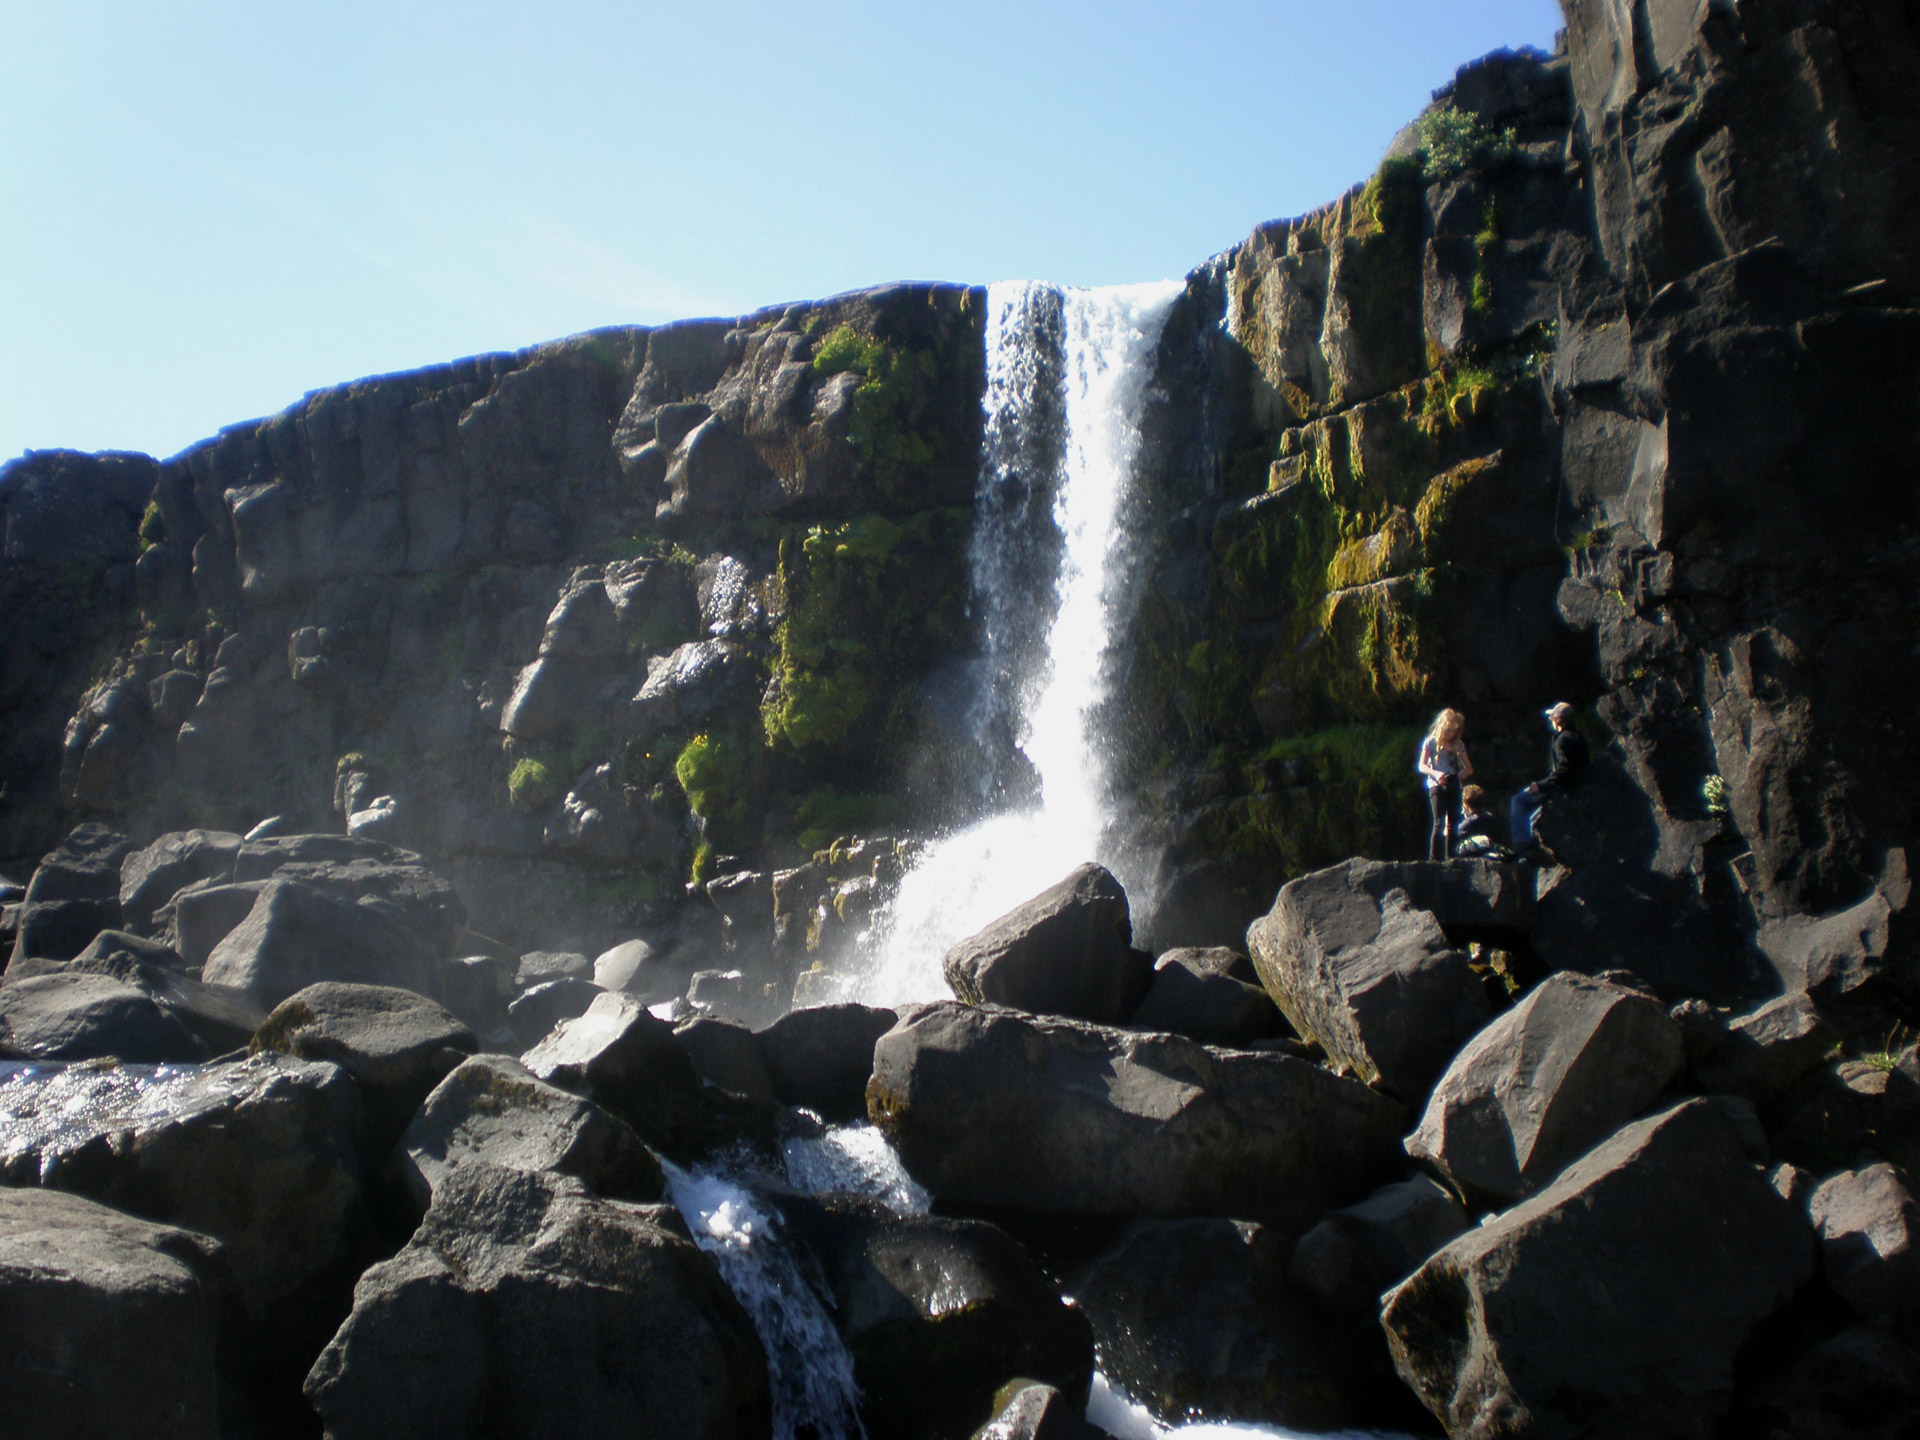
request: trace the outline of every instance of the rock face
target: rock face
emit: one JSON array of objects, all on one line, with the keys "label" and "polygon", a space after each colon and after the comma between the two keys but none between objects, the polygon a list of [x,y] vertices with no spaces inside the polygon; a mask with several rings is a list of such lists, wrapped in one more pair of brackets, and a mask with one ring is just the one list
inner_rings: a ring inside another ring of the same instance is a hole
[{"label": "rock face", "polygon": [[356,1287],[352,1314],[314,1365],[305,1389],[335,1440],[394,1435],[506,1434],[553,1437],[604,1434],[712,1440],[770,1434],[764,1353],[748,1319],[670,1208],[594,1198],[578,1180],[472,1164],[444,1181],[419,1231],[400,1254],[367,1270]]},{"label": "rock face", "polygon": [[1420,1124],[1406,1142],[1409,1154],[1431,1165],[1472,1200],[1501,1206],[1540,1188],[1568,1164],[1648,1105],[1682,1067],[1681,1035],[1659,1002],[1641,992],[1563,972],[1545,981],[1512,1010],[1489,1025],[1464,1048],[1435,1087]]},{"label": "rock face", "polygon": [[1270,997],[1258,987],[1226,973],[1211,973],[1177,951],[1157,960],[1151,986],[1127,1022],[1134,1029],[1169,1031],[1206,1044],[1234,1046],[1284,1033],[1286,1026]]},{"label": "rock face", "polygon": [[966,1003],[1005,1005],[1034,1013],[1063,1015],[1109,1024],[1124,1023],[1150,984],[1150,959],[1133,950],[1127,897],[1116,880],[1103,867],[1089,864],[950,950],[941,966],[949,987]]},{"label": "rock face", "polygon": [[137,1063],[196,1061],[206,1058],[207,1051],[193,1031],[160,1006],[144,989],[109,975],[51,973],[0,983],[0,1048],[22,1058],[71,1060],[110,1056]]},{"label": "rock face", "polygon": [[1296,1286],[1338,1312],[1374,1314],[1381,1294],[1413,1271],[1425,1259],[1468,1227],[1468,1215],[1456,1197],[1427,1176],[1418,1177],[1381,1188],[1359,1204],[1334,1212],[1299,1239],[1288,1263],[1288,1277]]},{"label": "rock face", "polygon": [[755,1035],[759,1053],[777,1097],[786,1104],[812,1109],[826,1120],[840,1122],[864,1118],[866,1086],[872,1074],[874,1045],[897,1021],[894,1011],[848,1003],[796,1009]]},{"label": "rock face", "polygon": [[430,1205],[435,1189],[453,1172],[468,1164],[577,1177],[594,1193],[621,1200],[657,1201],[665,1194],[660,1165],[627,1125],[592,1102],[545,1083],[508,1057],[487,1055],[465,1060],[431,1092],[405,1131],[395,1158],[403,1180],[422,1211]]},{"label": "rock face", "polygon": [[1920,1314],[1920,1205],[1897,1168],[1884,1162],[1834,1176],[1818,1186],[1808,1200],[1808,1211],[1821,1239],[1823,1270],[1830,1286],[1867,1318],[1909,1320]]},{"label": "rock face", "polygon": [[220,1239],[242,1303],[257,1315],[347,1258],[361,1239],[361,1174],[354,1141],[360,1120],[358,1096],[347,1073],[331,1064],[260,1057],[194,1071],[136,1089],[141,1072],[66,1070],[12,1093],[3,1160],[6,1182],[63,1188]]},{"label": "rock face", "polygon": [[10,1339],[0,1363],[0,1380],[13,1407],[7,1432],[24,1440],[136,1434],[162,1440],[212,1440],[217,1435],[215,1358],[221,1294],[219,1244],[206,1235],[138,1219],[77,1196],[34,1189],[0,1189],[0,1319]]},{"label": "rock face", "polygon": [[338,1064],[354,1078],[365,1106],[371,1152],[384,1157],[430,1091],[477,1047],[473,1034],[442,1007],[411,991],[381,986],[329,983],[308,986],[281,1003],[265,1020],[252,1041],[255,1052],[270,1052]]},{"label": "rock face", "polygon": [[120,924],[119,877],[121,863],[133,847],[126,837],[98,824],[88,823],[75,827],[61,844],[46,856],[28,883],[19,917],[12,957],[17,960],[32,957],[67,959],[79,953],[100,929],[116,928]]},{"label": "rock face", "polygon": [[1296,1233],[1321,1209],[1359,1197],[1395,1170],[1404,1111],[1359,1084],[1289,1057],[1210,1049],[1176,1037],[1138,1034],[1003,1010],[943,1004],[911,1009],[876,1045],[868,1113],[893,1141],[908,1172],[941,1201],[1083,1215],[1241,1215]]},{"label": "rock face", "polygon": [[296,880],[275,878],[262,889],[245,919],[214,948],[201,971],[204,981],[243,991],[262,1005],[275,1005],[308,985],[330,981],[401,988],[425,994],[435,990],[436,957],[415,936],[388,917]]},{"label": "rock face", "polygon": [[923,1436],[961,1440],[991,1416],[997,1391],[1016,1378],[1043,1381],[1084,1407],[1093,1367],[1093,1340],[1084,1316],[1063,1302],[1038,1266],[1010,1236],[985,1222],[899,1215],[851,1197],[788,1205],[789,1218],[821,1263],[834,1304],[835,1319],[848,1344],[862,1398],[862,1416],[874,1440],[903,1440]]},{"label": "rock face", "polygon": [[1420,1102],[1460,1045],[1489,1019],[1492,1007],[1464,952],[1450,945],[1434,912],[1417,907],[1400,881],[1403,868],[1356,861],[1292,881],[1281,889],[1272,910],[1248,928],[1247,945],[1266,988],[1297,1032],[1320,1042],[1331,1058],[1410,1104]]},{"label": "rock face", "polygon": [[683,1162],[747,1136],[764,1139],[765,1116],[758,1106],[705,1084],[687,1051],[677,1043],[671,1026],[650,1014],[636,998],[609,991],[598,996],[582,1015],[561,1024],[522,1057],[527,1068],[539,1078],[597,1102],[633,1126],[642,1139]]},{"label": "rock face", "polygon": [[1813,1269],[1813,1239],[1803,1216],[1771,1189],[1751,1159],[1724,1102],[1696,1099],[1624,1128],[1571,1167],[1542,1193],[1454,1241],[1386,1296],[1382,1317],[1399,1372],[1452,1435],[1709,1434],[1731,1395],[1734,1354],[1753,1326],[1784,1302]]},{"label": "rock face", "polygon": [[1288,1245],[1284,1237],[1259,1224],[1215,1218],[1138,1223],[1088,1267],[1075,1285],[1075,1299],[1093,1326],[1103,1374],[1168,1424],[1199,1417],[1228,1417],[1316,1431],[1350,1424],[1365,1416],[1364,1395],[1369,1378],[1364,1359],[1313,1304],[1290,1287],[1286,1275]]}]

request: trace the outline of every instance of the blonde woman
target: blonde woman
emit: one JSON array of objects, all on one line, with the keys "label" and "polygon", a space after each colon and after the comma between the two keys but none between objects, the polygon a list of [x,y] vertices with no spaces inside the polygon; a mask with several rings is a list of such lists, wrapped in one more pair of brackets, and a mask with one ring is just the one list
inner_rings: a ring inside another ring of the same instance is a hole
[{"label": "blonde woman", "polygon": [[1450,858],[1460,822],[1461,784],[1474,771],[1463,742],[1464,716],[1450,707],[1437,714],[1419,748],[1417,768],[1425,780],[1431,816],[1428,855],[1430,862]]}]

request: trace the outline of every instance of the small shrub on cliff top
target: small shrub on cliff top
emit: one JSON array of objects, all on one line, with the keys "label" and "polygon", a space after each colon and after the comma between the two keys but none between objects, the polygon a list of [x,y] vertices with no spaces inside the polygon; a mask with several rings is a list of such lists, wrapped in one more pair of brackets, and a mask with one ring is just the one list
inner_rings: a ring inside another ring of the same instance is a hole
[{"label": "small shrub on cliff top", "polygon": [[1474,166],[1492,164],[1510,157],[1515,145],[1515,131],[1511,128],[1495,132],[1476,116],[1451,105],[1444,105],[1428,111],[1416,123],[1424,177],[1430,182],[1440,180]]}]

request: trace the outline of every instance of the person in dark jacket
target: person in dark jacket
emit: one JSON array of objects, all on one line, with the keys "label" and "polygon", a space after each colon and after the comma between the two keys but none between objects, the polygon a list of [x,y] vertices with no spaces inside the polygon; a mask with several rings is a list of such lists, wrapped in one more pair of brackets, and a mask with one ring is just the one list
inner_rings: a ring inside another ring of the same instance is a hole
[{"label": "person in dark jacket", "polygon": [[1549,774],[1516,793],[1510,802],[1509,817],[1513,849],[1520,855],[1535,848],[1534,824],[1548,795],[1569,791],[1578,786],[1589,764],[1590,754],[1586,741],[1572,726],[1574,708],[1562,700],[1543,712],[1553,729],[1552,762]]}]

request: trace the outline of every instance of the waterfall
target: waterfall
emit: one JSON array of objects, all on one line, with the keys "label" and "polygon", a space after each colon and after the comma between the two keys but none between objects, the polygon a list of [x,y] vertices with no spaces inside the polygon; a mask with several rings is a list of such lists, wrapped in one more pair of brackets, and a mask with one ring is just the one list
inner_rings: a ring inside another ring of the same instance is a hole
[{"label": "waterfall", "polygon": [[[1104,746],[1093,725],[1113,635],[1131,613],[1128,577],[1116,572],[1121,520],[1139,441],[1139,422],[1162,329],[1181,282],[1064,291],[1023,282],[989,287],[985,432],[972,577],[984,655],[982,696],[970,715],[989,754],[995,729],[1008,730],[1037,781],[1038,799],[1009,808],[926,847],[875,922],[857,992],[871,1003],[893,1005],[948,996],[939,963],[949,946],[1096,857],[1105,821]],[[1051,534],[1042,528],[1034,501],[1051,490]],[[1042,643],[1031,643],[1033,616],[1051,612]],[[1011,801],[1015,786],[996,782],[993,791]],[[1042,554],[1058,554],[1049,574]]]}]

